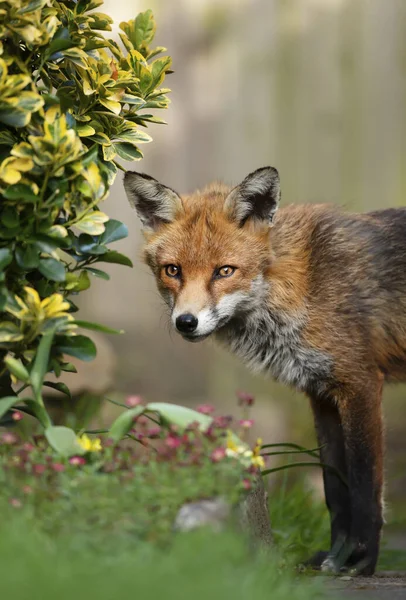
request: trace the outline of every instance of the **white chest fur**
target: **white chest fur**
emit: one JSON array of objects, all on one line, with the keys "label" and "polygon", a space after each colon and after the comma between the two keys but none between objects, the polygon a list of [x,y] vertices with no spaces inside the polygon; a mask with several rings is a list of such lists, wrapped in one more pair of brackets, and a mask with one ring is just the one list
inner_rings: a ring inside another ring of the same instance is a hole
[{"label": "white chest fur", "polygon": [[305,390],[312,383],[325,380],[331,372],[332,362],[330,357],[322,351],[304,346],[300,335],[304,325],[304,318],[299,316],[292,317],[284,314],[273,314],[265,309],[258,309],[230,321],[216,336],[253,371],[268,374],[278,380],[294,386],[300,390]]}]

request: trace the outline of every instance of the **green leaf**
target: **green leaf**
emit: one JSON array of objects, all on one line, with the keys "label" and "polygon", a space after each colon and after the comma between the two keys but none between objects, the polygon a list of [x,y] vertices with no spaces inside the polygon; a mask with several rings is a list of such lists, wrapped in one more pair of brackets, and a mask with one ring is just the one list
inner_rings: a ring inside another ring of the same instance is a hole
[{"label": "green leaf", "polygon": [[23,340],[24,336],[17,325],[15,323],[8,321],[2,321],[0,324],[0,343],[9,343],[18,341]]},{"label": "green leaf", "polygon": [[142,152],[133,145],[127,142],[121,143],[114,143],[113,145],[115,150],[120,157],[127,161],[140,160],[143,156]]},{"label": "green leaf", "polygon": [[8,299],[7,290],[4,285],[2,286],[0,286],[0,311],[3,311],[7,303]]},{"label": "green leaf", "polygon": [[139,416],[145,411],[145,407],[141,405],[136,407],[125,411],[118,416],[111,426],[109,432],[109,437],[116,442],[120,441],[130,430],[133,426],[135,418]]},{"label": "green leaf", "polygon": [[60,238],[56,239],[52,237],[42,234],[38,234],[30,237],[30,241],[42,252],[50,254],[60,247],[61,242]]},{"label": "green leaf", "polygon": [[54,331],[51,330],[44,334],[43,334],[40,342],[38,346],[33,366],[31,370],[31,383],[37,402],[41,395],[41,390],[45,374],[47,373],[50,353],[51,348],[54,337]]},{"label": "green leaf", "polygon": [[21,399],[17,396],[10,396],[6,397],[0,398],[0,418],[4,416],[11,407],[20,402],[21,402]]},{"label": "green leaf", "polygon": [[133,265],[132,261],[126,256],[118,252],[114,251],[109,251],[97,258],[97,262],[104,262],[122,265],[132,267]]},{"label": "green leaf", "polygon": [[10,249],[8,248],[1,248],[0,251],[0,271],[1,271],[11,263],[12,259],[12,253]]},{"label": "green leaf", "polygon": [[40,259],[38,268],[42,275],[48,279],[52,281],[61,282],[65,281],[66,277],[65,268],[63,264],[57,260],[52,258]]},{"label": "green leaf", "polygon": [[[75,42],[70,38],[68,30],[65,28],[64,32],[67,38],[56,38],[56,35],[51,42],[48,48],[47,54],[50,55],[51,60],[56,57],[52,57],[53,54],[72,47],[75,45]],[[59,34],[60,29],[57,33]]]},{"label": "green leaf", "polygon": [[121,102],[129,104],[133,106],[137,106],[137,108],[141,108],[145,103],[144,99],[134,95],[130,94],[124,94],[121,98]]},{"label": "green leaf", "polygon": [[104,223],[108,222],[108,216],[104,213],[100,211],[93,211],[87,215],[82,218],[76,225],[78,229],[88,234],[93,235],[100,235],[105,231],[105,227]]},{"label": "green leaf", "polygon": [[99,243],[107,245],[108,244],[119,240],[128,237],[128,228],[124,224],[117,220],[111,219],[105,224],[105,230],[103,234],[99,237]]},{"label": "green leaf", "polygon": [[84,269],[93,275],[102,279],[106,280],[106,281],[110,280],[110,278],[109,274],[99,269],[97,269],[93,267],[84,267],[86,268]]},{"label": "green leaf", "polygon": [[66,395],[71,399],[71,393],[67,385],[62,382],[54,382],[44,381],[43,386],[49,387],[58,391]]},{"label": "green leaf", "polygon": [[157,402],[147,404],[146,409],[149,411],[157,412],[164,423],[177,425],[182,431],[194,422],[198,422],[202,430],[206,430],[211,424],[213,420],[210,416],[202,414],[192,409],[182,406],[174,404]]},{"label": "green leaf", "polygon": [[78,135],[81,137],[85,137],[94,135],[96,133],[94,129],[94,128],[87,124],[83,124],[85,125],[77,125],[76,130],[77,128]]},{"label": "green leaf", "polygon": [[[134,128],[130,128],[121,132],[117,135],[117,139],[121,141],[130,143],[131,145],[135,145],[138,143],[148,143],[152,141],[152,137],[144,131],[138,130]],[[115,146],[117,146],[117,142],[115,142]]]},{"label": "green leaf", "polygon": [[69,372],[73,373],[77,373],[77,369],[76,368],[72,363],[68,362],[62,362],[64,363],[60,363],[61,371]]},{"label": "green leaf", "polygon": [[75,243],[77,249],[80,253],[97,255],[107,253],[107,248],[99,243],[99,237],[94,237],[88,234],[80,234]]},{"label": "green leaf", "polygon": [[31,113],[15,108],[16,109],[0,110],[0,121],[4,124],[9,126],[18,128],[25,127],[30,121],[31,117]]},{"label": "green leaf", "polygon": [[1,221],[4,226],[8,228],[15,228],[19,226],[19,214],[16,208],[11,206],[9,206],[4,208],[1,217]]},{"label": "green leaf", "polygon": [[7,356],[4,358],[4,362],[8,369],[17,379],[22,381],[25,383],[30,383],[30,375],[20,359],[17,359],[11,356]]},{"label": "green leaf", "polygon": [[44,104],[44,100],[38,93],[32,92],[20,92],[17,105],[19,109],[21,109],[30,113],[38,111]]},{"label": "green leaf", "polygon": [[72,356],[84,361],[89,362],[95,358],[97,353],[95,343],[89,338],[82,335],[78,335],[76,336],[56,336],[56,342],[57,350],[62,353]]},{"label": "green leaf", "polygon": [[151,8],[147,11],[139,13],[136,18],[134,26],[135,32],[135,37],[130,38],[134,45],[136,49],[140,48],[143,44],[147,45],[153,40],[155,33],[156,26]]},{"label": "green leaf", "polygon": [[80,455],[85,453],[85,451],[79,443],[75,432],[70,428],[62,426],[50,426],[45,431],[45,435],[52,448],[62,456],[67,457],[79,454]]},{"label": "green leaf", "polygon": [[36,202],[38,199],[38,197],[32,190],[29,186],[25,184],[17,183],[17,184],[10,186],[4,191],[2,195],[7,199],[12,200],[24,200],[27,202]]},{"label": "green leaf", "polygon": [[25,248],[17,247],[15,251],[15,255],[16,261],[19,267],[25,270],[31,270],[38,267],[39,263],[39,250],[32,245],[27,245]]},{"label": "green leaf", "polygon": [[87,272],[83,270],[80,274],[74,273],[67,273],[66,280],[66,284],[65,288],[68,290],[72,290],[76,292],[84,291],[89,288],[91,284],[90,281],[89,276]]},{"label": "green leaf", "polygon": [[90,330],[98,331],[110,334],[120,334],[124,333],[124,330],[120,330],[111,328],[97,323],[80,320],[76,320],[72,323],[75,324],[79,327],[84,328]]}]

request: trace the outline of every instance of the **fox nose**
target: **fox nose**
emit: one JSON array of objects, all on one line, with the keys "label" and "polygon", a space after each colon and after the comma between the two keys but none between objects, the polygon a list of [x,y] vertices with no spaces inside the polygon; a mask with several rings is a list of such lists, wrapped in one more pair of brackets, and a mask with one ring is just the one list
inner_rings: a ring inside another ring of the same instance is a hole
[{"label": "fox nose", "polygon": [[198,319],[193,315],[189,313],[179,315],[176,319],[176,328],[182,333],[190,333],[194,332],[197,328],[198,324]]}]

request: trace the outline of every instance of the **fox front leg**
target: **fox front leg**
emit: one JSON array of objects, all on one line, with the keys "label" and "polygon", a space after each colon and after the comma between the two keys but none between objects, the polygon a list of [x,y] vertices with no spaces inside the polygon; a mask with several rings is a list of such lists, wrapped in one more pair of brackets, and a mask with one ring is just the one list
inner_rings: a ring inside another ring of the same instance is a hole
[{"label": "fox front leg", "polygon": [[[380,535],[383,521],[382,513],[383,463],[383,432],[381,406],[382,384],[378,378],[360,387],[362,391],[355,388],[341,388],[341,393],[334,398],[325,396],[311,395],[311,401],[318,440],[321,447],[321,461],[334,469],[324,468],[323,474],[326,502],[331,517],[331,549],[327,552],[319,552],[307,563],[311,566],[332,572],[350,569],[354,574],[369,575],[374,573],[379,553]],[[337,471],[343,476],[338,476]],[[344,482],[346,478],[348,486]]]},{"label": "fox front leg", "polygon": [[357,574],[370,575],[374,573],[379,553],[380,539],[383,522],[382,505],[383,483],[383,428],[381,403],[382,399],[382,378],[378,375],[373,378],[366,378],[362,385],[348,389],[344,389],[337,399],[343,429],[351,508],[351,526],[349,539],[340,561],[345,560],[346,565]]},{"label": "fox front leg", "polygon": [[330,514],[331,528],[331,534],[330,551],[318,551],[306,564],[314,568],[321,568],[324,563],[330,564],[333,560],[338,569],[337,558],[350,535],[351,523],[351,501],[349,488],[347,483],[348,477],[343,430],[339,410],[334,398],[326,394],[311,393],[310,398],[320,452],[321,462],[329,467],[323,468],[323,477],[326,503]]}]

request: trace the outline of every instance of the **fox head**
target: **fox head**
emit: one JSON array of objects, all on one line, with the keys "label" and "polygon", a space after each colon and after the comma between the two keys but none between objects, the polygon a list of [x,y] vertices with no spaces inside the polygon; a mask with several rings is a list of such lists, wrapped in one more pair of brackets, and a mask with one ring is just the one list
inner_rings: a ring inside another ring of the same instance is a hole
[{"label": "fox head", "polygon": [[257,170],[246,177],[241,184],[231,189],[222,184],[213,184],[201,191],[183,197],[148,175],[127,171],[123,183],[129,200],[136,210],[141,221],[146,242],[144,252],[145,259],[155,275],[159,290],[170,309],[172,322],[179,333],[187,340],[199,341],[222,328],[230,321],[257,306],[266,290],[266,275],[271,259],[269,233],[280,199],[279,174],[273,167],[266,167]]}]

